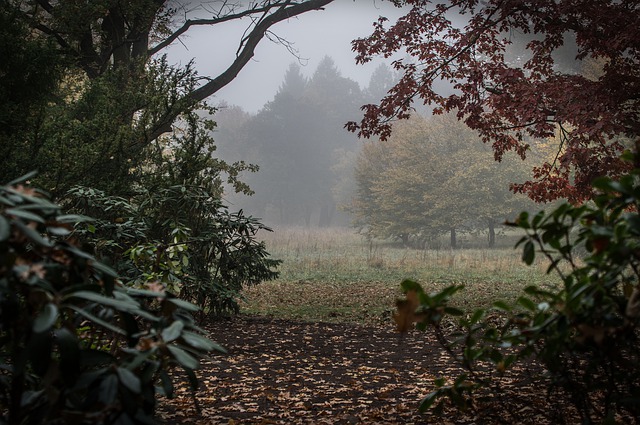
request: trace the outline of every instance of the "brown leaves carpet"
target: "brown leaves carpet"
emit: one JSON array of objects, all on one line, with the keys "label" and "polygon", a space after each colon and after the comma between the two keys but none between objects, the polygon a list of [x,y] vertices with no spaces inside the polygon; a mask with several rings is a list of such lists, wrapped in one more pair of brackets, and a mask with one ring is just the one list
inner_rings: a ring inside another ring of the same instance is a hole
[{"label": "brown leaves carpet", "polygon": [[[519,401],[510,398],[508,409],[502,397],[487,398],[481,411],[465,414],[455,411],[448,412],[441,418],[430,413],[418,414],[418,402],[433,389],[433,378],[440,376],[455,376],[458,370],[429,334],[414,332],[401,336],[390,325],[386,328],[343,324],[307,323],[256,317],[241,316],[230,321],[219,321],[206,326],[213,339],[226,347],[229,353],[203,360],[198,375],[202,382],[197,395],[200,411],[198,412],[186,387],[177,389],[174,400],[160,400],[159,417],[164,423],[215,424],[439,424],[545,423],[534,412],[545,403],[544,394],[540,395],[532,388],[531,396]],[[520,396],[525,384],[519,383],[517,387]]]}]

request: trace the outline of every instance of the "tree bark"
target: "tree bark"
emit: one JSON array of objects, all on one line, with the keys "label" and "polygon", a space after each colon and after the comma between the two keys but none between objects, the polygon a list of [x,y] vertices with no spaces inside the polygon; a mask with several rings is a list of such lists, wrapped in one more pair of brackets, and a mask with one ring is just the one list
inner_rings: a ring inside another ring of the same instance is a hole
[{"label": "tree bark", "polygon": [[330,227],[334,213],[336,208],[334,201],[330,199],[323,203],[321,207],[319,221],[318,223],[319,227]]},{"label": "tree bark", "polygon": [[489,229],[489,233],[488,237],[489,239],[488,244],[489,242],[489,248],[493,248],[495,245],[495,224],[494,220],[490,219],[488,223]]},{"label": "tree bark", "polygon": [[304,208],[304,213],[305,227],[309,228],[311,224],[311,218],[312,212],[313,210],[311,206],[307,205],[305,205]]}]

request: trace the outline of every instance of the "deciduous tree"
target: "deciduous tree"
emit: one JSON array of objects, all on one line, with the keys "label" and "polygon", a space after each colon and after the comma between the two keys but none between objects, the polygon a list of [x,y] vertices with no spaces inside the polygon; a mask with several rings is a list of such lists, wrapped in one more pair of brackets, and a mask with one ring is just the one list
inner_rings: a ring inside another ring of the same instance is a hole
[{"label": "deciduous tree", "polygon": [[[547,138],[559,131],[561,135],[555,158],[534,167],[530,181],[513,185],[513,190],[526,193],[537,202],[565,198],[578,203],[592,196],[591,181],[598,176],[617,176],[629,167],[618,158],[625,147],[625,138],[637,139],[640,133],[640,119],[637,112],[640,105],[640,37],[640,4],[636,1],[599,0],[546,0],[502,1],[454,0],[440,3],[427,0],[395,0],[395,4],[410,10],[391,26],[381,17],[370,36],[352,42],[359,63],[369,62],[376,55],[388,57],[398,52],[407,52],[411,58],[395,60],[394,66],[403,76],[378,105],[365,105],[363,121],[349,123],[347,127],[363,136],[379,135],[384,139],[389,137],[391,129],[389,119],[409,117],[413,101],[422,101],[434,108],[434,112],[453,111],[470,127],[480,132],[484,142],[491,143],[497,160],[501,160],[506,152],[514,151],[524,158],[529,150],[529,138]],[[559,65],[556,54],[570,42],[576,46],[572,58],[578,68],[597,62],[603,64],[596,75],[571,71]],[[514,61],[507,53],[514,40],[526,39],[523,55]],[[447,93],[437,89],[440,81],[448,82],[452,91]]]},{"label": "deciduous tree", "polygon": [[353,211],[357,218],[357,226],[367,229],[375,237],[400,237],[406,244],[412,238],[423,242],[444,232],[450,232],[452,247],[456,247],[456,229],[489,229],[489,246],[495,244],[495,226],[522,209],[530,206],[526,198],[512,193],[508,190],[509,181],[517,180],[523,172],[524,163],[518,158],[510,157],[499,163],[494,162],[489,148],[477,142],[479,135],[459,122],[452,114],[426,119],[416,115],[407,122],[397,123],[390,139],[386,141],[368,142],[364,147],[356,166],[357,195],[353,205]]}]

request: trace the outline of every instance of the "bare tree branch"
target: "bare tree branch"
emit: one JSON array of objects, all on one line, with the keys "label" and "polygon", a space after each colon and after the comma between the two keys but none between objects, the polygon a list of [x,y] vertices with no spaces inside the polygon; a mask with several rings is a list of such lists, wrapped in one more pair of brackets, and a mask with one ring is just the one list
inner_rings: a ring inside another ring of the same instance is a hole
[{"label": "bare tree branch", "polygon": [[178,29],[157,45],[149,49],[148,53],[149,57],[154,55],[171,44],[182,35],[188,31],[191,27],[198,26],[209,26],[244,18],[260,13],[267,13],[276,8],[289,5],[291,4],[291,0],[284,0],[286,1],[270,2],[261,7],[255,6],[237,13],[233,13],[218,17],[209,19],[189,19]]},{"label": "bare tree branch", "polygon": [[53,12],[53,7],[48,1],[44,0],[37,0],[37,2],[44,10],[50,14],[54,13]]},{"label": "bare tree branch", "polygon": [[[292,4],[287,1],[280,3],[281,7],[277,10],[258,21],[253,29],[244,40],[244,45],[231,65],[222,73],[188,95],[188,104],[193,105],[204,100],[224,87],[232,81],[251,59],[254,55],[256,47],[269,31],[272,26],[280,22],[309,11],[322,9],[335,0],[308,0],[301,3]],[[171,124],[184,108],[174,109],[167,112],[158,122],[158,125],[151,129],[149,136],[151,141],[166,132],[171,131]]]}]

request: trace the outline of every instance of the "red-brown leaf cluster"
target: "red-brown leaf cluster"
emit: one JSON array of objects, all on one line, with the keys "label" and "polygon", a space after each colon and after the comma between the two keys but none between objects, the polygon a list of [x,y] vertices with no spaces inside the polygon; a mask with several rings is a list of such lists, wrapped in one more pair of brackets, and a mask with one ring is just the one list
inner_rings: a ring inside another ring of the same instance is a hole
[{"label": "red-brown leaf cluster", "polygon": [[[425,0],[397,0],[396,5],[410,8],[408,12],[390,26],[383,17],[376,23],[370,37],[353,41],[358,63],[366,63],[376,56],[409,55],[410,59],[395,60],[394,67],[403,76],[379,105],[365,105],[363,121],[349,123],[346,127],[364,137],[378,136],[385,140],[391,133],[390,120],[407,117],[412,110],[412,103],[419,100],[433,107],[434,113],[453,111],[470,127],[478,131],[485,142],[492,144],[497,161],[508,151],[514,151],[524,158],[534,140],[555,137],[558,142],[558,156],[535,168],[529,182],[512,186],[515,192],[524,192],[537,201],[566,198],[573,202],[583,201],[592,195],[591,181],[601,175],[617,176],[629,168],[618,156],[624,149],[632,147],[640,132],[640,2],[628,0],[487,0],[455,0],[440,4]],[[570,66],[560,60],[569,55]],[[587,67],[597,68],[595,73],[586,71]],[[520,42],[521,50],[514,56]],[[448,90],[442,90],[444,80]]]}]

